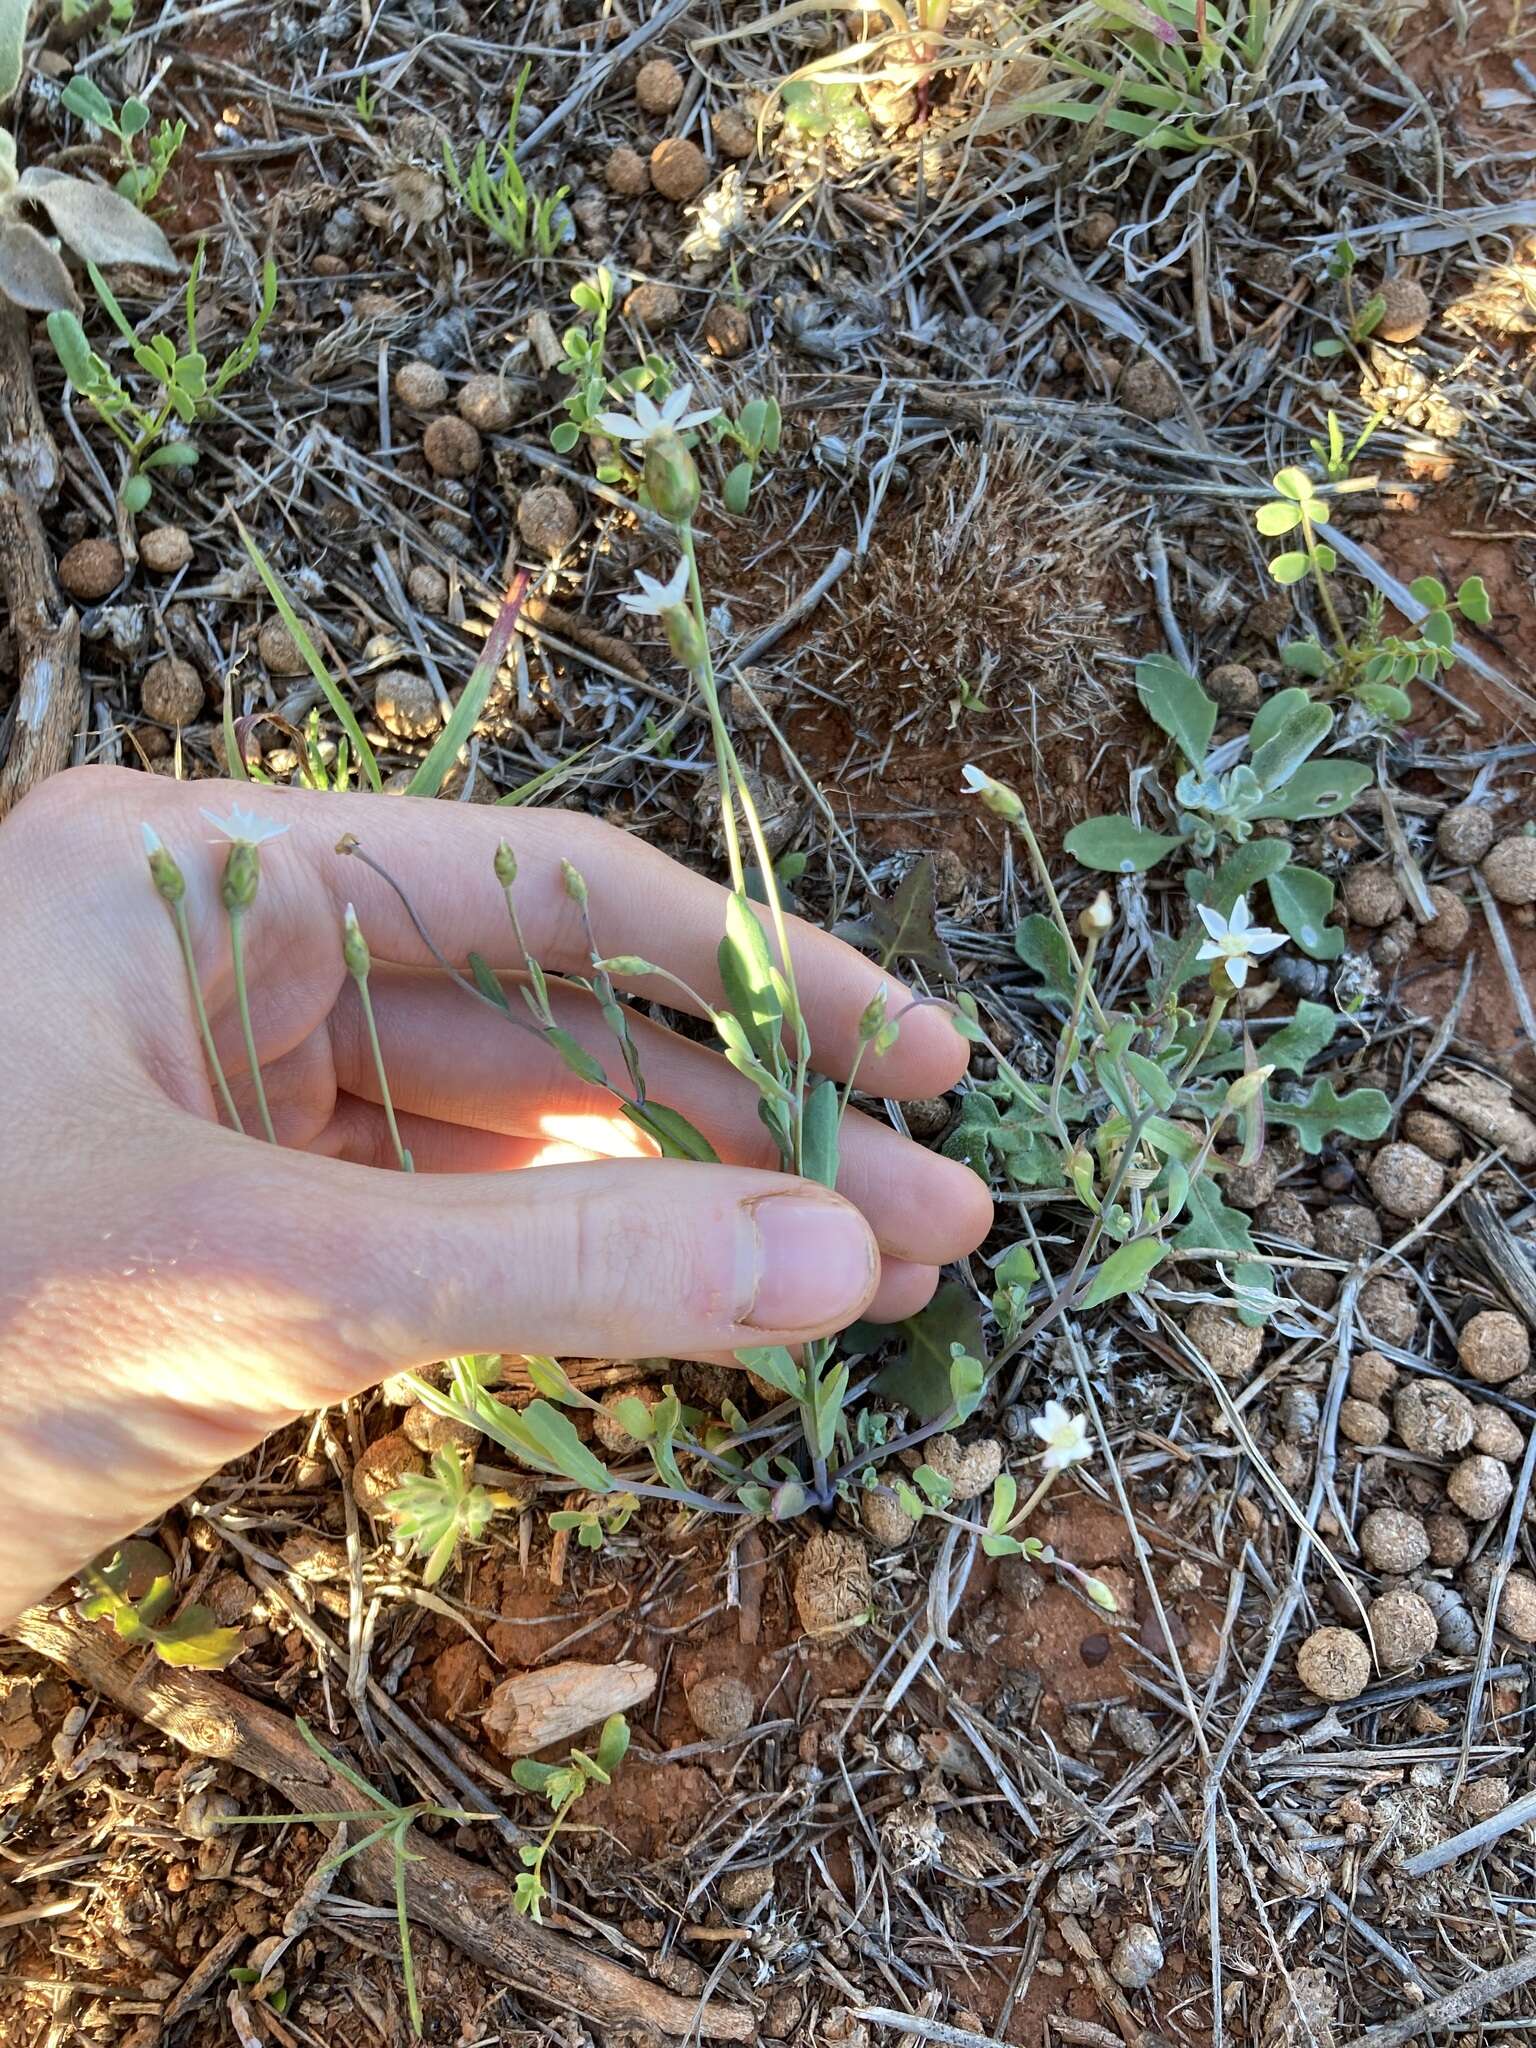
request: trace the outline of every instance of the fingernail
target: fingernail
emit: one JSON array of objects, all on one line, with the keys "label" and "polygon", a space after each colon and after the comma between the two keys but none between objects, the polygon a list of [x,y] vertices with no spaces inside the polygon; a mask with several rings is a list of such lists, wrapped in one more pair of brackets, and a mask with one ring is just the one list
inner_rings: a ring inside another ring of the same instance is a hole
[{"label": "fingernail", "polygon": [[757,1329],[790,1332],[832,1327],[855,1318],[870,1295],[878,1270],[878,1254],[872,1233],[857,1211],[840,1201],[787,1193],[762,1198],[744,1208],[752,1227],[750,1237],[753,1271],[743,1291],[747,1304],[739,1316],[740,1324]]}]

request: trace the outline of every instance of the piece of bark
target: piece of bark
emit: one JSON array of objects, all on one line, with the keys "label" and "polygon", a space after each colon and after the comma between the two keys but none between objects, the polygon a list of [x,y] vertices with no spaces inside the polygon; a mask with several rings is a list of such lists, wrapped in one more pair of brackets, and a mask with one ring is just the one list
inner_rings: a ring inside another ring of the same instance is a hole
[{"label": "piece of bark", "polygon": [[[418,1831],[411,1834],[411,1859],[404,1866],[409,1919],[437,1931],[480,1965],[538,2002],[612,2028],[648,2028],[667,2036],[746,2041],[755,2038],[756,2019],[744,2009],[677,1997],[591,1950],[513,1912],[511,1889],[500,1877],[465,1860]],[[204,1673],[160,1666],[67,1609],[32,1608],[11,1624],[12,1637],[191,1751],[248,1772],[278,1792],[285,1806],[294,1811],[353,1810],[361,1796],[309,1749],[290,1720]],[[348,1866],[363,1894],[381,1903],[393,1903],[396,1859],[382,1843],[356,1855]]]},{"label": "piece of bark", "polygon": [[58,485],[59,457],[41,410],[32,373],[28,317],[0,296],[0,554],[0,616],[8,615],[15,645],[17,692],[11,741],[0,771],[0,818],[38,782],[66,765],[82,712],[78,615],[60,596],[38,510]]},{"label": "piece of bark", "polygon": [[515,1758],[529,1756],[648,1700],[655,1689],[656,1674],[649,1666],[630,1661],[602,1665],[572,1660],[511,1676],[495,1688],[481,1717],[483,1726],[502,1753]]}]

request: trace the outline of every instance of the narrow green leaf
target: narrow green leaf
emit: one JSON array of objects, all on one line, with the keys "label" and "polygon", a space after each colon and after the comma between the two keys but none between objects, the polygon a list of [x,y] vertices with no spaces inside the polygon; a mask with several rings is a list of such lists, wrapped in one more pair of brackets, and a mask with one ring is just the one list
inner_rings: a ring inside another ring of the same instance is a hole
[{"label": "narrow green leaf", "polygon": [[1297,770],[1316,750],[1332,729],[1333,713],[1328,706],[1310,702],[1287,715],[1272,735],[1253,747],[1249,764],[1267,795],[1283,790]]},{"label": "narrow green leaf", "polygon": [[1104,1261],[1077,1306],[1084,1311],[1141,1288],[1164,1255],[1164,1247],[1158,1238],[1148,1237],[1123,1243]]},{"label": "narrow green leaf", "polygon": [[1140,661],[1136,671],[1136,690],[1149,716],[1174,739],[1190,767],[1199,767],[1204,762],[1217,716],[1217,707],[1195,678],[1166,654],[1157,654]]},{"label": "narrow green leaf", "polygon": [[803,1115],[801,1171],[806,1178],[830,1189],[835,1187],[838,1173],[840,1104],[839,1089],[829,1079],[819,1079],[806,1097]]},{"label": "narrow green leaf", "polygon": [[735,892],[727,900],[725,933],[717,952],[718,969],[729,1009],[741,1025],[756,1056],[772,1070],[781,1058],[780,1036],[784,1015],[775,984],[775,977],[764,931],[745,899]]},{"label": "narrow green leaf", "polygon": [[1045,994],[1063,1001],[1070,1001],[1074,984],[1070,955],[1065,937],[1051,918],[1039,913],[1032,913],[1019,921],[1015,929],[1014,944],[1018,957],[1038,974]]},{"label": "narrow green leaf", "polygon": [[510,1005],[505,992],[484,958],[479,953],[471,951],[467,958],[472,977],[481,994],[494,1003],[504,1012],[510,1015]]}]

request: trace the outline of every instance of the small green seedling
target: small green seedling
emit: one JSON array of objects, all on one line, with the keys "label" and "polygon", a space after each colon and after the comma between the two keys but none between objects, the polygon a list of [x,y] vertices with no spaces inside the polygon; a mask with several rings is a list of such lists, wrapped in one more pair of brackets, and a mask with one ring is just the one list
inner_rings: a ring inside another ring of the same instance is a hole
[{"label": "small green seedling", "polygon": [[478,1543],[495,1512],[518,1506],[509,1494],[491,1491],[473,1482],[469,1462],[456,1447],[448,1446],[433,1454],[429,1472],[406,1476],[384,1504],[395,1525],[396,1548],[426,1560],[422,1579],[429,1587],[441,1580],[455,1560],[461,1543]]},{"label": "small green seedling", "polygon": [[1324,337],[1314,345],[1313,354],[1324,359],[1335,358],[1369,339],[1379,326],[1386,312],[1386,300],[1382,294],[1374,294],[1361,303],[1356,302],[1353,281],[1358,262],[1357,254],[1346,238],[1339,243],[1326,267],[1326,274],[1330,280],[1342,286],[1345,301],[1346,317],[1344,334]]},{"label": "small green seedling", "polygon": [[92,1590],[80,1606],[85,1619],[109,1619],[121,1640],[152,1649],[162,1662],[172,1666],[222,1670],[239,1655],[243,1641],[239,1630],[220,1626],[210,1610],[194,1602],[169,1621],[163,1620],[175,1598],[171,1560],[158,1544],[133,1538],[87,1567],[84,1578]]},{"label": "small green seedling", "polygon": [[365,1809],[231,1816],[221,1824],[231,1826],[303,1824],[333,1826],[356,1823],[370,1824],[363,1837],[324,1861],[318,1874],[335,1870],[380,1841],[387,1843],[394,1857],[394,1888],[403,1975],[412,2032],[419,2037],[424,2027],[414,1968],[405,1887],[407,1863],[420,1859],[408,1846],[409,1833],[415,1822],[426,1817],[467,1824],[493,1817],[446,1807],[424,1800],[398,1805],[320,1743],[302,1717],[295,1722],[307,1746],[328,1767],[372,1803]]},{"label": "small green seedling", "polygon": [[595,1757],[573,1748],[566,1763],[552,1766],[529,1758],[519,1759],[512,1767],[512,1776],[521,1787],[543,1797],[554,1811],[547,1834],[537,1843],[523,1846],[518,1852],[524,1868],[515,1881],[515,1909],[541,1921],[541,1906],[548,1893],[541,1876],[549,1850],[575,1804],[593,1784],[608,1785],[628,1751],[631,1732],[623,1713],[610,1716],[601,1729]]},{"label": "small green seedling", "polygon": [[462,174],[450,142],[443,143],[443,165],[454,193],[495,240],[516,256],[552,257],[575,236],[575,223],[565,202],[570,188],[563,186],[552,196],[541,198],[529,188],[515,157],[516,130],[522,97],[531,66],[525,65],[514,90],[505,139],[496,147],[501,168],[492,171],[485,141],[478,142],[467,174]]},{"label": "small green seedling", "polygon": [[373,81],[368,75],[360,79],[354,100],[355,112],[364,125],[371,125],[377,117],[379,106],[379,96]]},{"label": "small green seedling", "polygon": [[781,409],[776,398],[751,398],[735,421],[720,416],[721,439],[733,442],[742,452],[742,458],[727,472],[722,492],[726,509],[738,517],[745,513],[759,466],[764,456],[778,453],[782,429]]},{"label": "small green seedling", "polygon": [[[124,168],[117,182],[117,190],[142,209],[154,200],[187,133],[186,120],[162,121],[158,130],[149,135],[150,109],[144,100],[132,95],[115,111],[109,99],[88,73],[77,73],[61,93],[61,103],[70,113],[117,139]],[[134,143],[141,135],[145,137],[146,162],[139,163]]]},{"label": "small green seedling", "polygon": [[72,387],[87,401],[128,453],[129,473],[122,490],[122,502],[131,515],[143,511],[151,498],[153,472],[191,467],[199,457],[193,440],[164,438],[174,422],[185,429],[210,412],[227,388],[252,365],[276,303],[277,273],[271,259],[264,264],[261,301],[250,329],[211,375],[197,336],[197,291],[204,265],[200,246],[185,291],[186,346],[164,334],[141,342],[97,266],[86,266],[99,301],[131,350],[134,361],[160,388],[149,405],[141,405],[105,359],[92,348],[79,318],[72,311],[54,311],[47,319],[48,334]]}]

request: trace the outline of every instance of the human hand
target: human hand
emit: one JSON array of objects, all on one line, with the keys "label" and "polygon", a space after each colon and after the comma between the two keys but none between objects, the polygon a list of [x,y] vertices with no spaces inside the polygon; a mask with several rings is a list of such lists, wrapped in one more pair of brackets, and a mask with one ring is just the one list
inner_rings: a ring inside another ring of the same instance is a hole
[{"label": "human hand", "polygon": [[[712,1356],[824,1334],[867,1311],[892,1321],[922,1306],[943,1262],[970,1252],[987,1231],[991,1202],[976,1176],[854,1113],[844,1125],[839,1196],[776,1172],[753,1092],[716,1054],[634,1017],[651,1094],[686,1113],[728,1164],[658,1160],[605,1093],[446,982],[384,881],[334,848],[349,833],[398,878],[450,961],[477,950],[499,971],[518,961],[491,858],[504,837],[519,859],[517,898],[531,954],[553,973],[588,968],[585,938],[559,875],[563,856],[585,875],[598,943],[609,952],[639,951],[713,998],[726,894],[642,843],[581,815],[162,780],[127,771],[83,768],[53,778],[19,806],[0,834],[0,1044],[5,1050],[0,1172],[8,1218],[0,1244],[0,1419],[9,1453],[0,1502],[0,1614],[12,1613],[295,1415],[355,1393],[391,1372],[473,1350],[579,1357]],[[170,918],[146,874],[140,827],[151,824],[186,876],[189,924],[216,1045],[248,1130],[256,1131],[219,890],[229,847],[203,813],[227,814],[237,801],[284,831],[262,848],[261,888],[246,923],[252,1023],[279,1146],[219,1123]],[[791,941],[819,1070],[843,1077],[856,1053],[859,1016],[883,982],[895,1017],[910,997],[846,945],[798,924]],[[860,1064],[860,1087],[896,1098],[937,1094],[961,1075],[967,1050],[941,1009],[908,1009],[890,1053]],[[396,1172],[361,1011],[341,954],[341,915],[351,900],[367,940],[385,1068],[417,1174]],[[555,995],[558,1019],[619,1078],[617,1054],[590,1001],[570,990]]]}]

